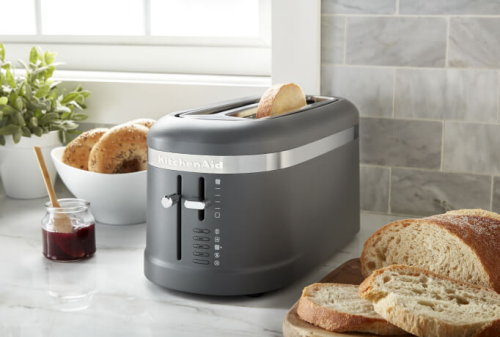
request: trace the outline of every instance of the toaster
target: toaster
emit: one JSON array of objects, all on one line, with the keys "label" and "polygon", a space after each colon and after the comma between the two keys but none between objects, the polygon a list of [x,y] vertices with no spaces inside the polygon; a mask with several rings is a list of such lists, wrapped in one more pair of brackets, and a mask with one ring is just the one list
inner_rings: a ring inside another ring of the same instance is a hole
[{"label": "toaster", "polygon": [[358,111],[352,103],[342,98],[315,96],[306,96],[307,106],[285,114],[256,119],[255,115],[259,98],[243,98],[195,109],[168,114],[157,121],[150,130],[148,136],[147,201],[147,236],[144,271],[147,278],[157,285],[184,292],[212,295],[247,295],[263,293],[286,286],[328,258],[349,241],[360,229]]}]

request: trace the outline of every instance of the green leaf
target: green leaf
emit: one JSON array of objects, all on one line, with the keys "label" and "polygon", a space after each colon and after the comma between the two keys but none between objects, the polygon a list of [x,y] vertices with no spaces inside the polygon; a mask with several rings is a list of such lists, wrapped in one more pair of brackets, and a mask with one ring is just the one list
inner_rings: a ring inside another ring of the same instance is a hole
[{"label": "green leaf", "polygon": [[23,116],[19,111],[16,115],[17,120],[17,124],[21,126],[26,126],[26,123]]},{"label": "green leaf", "polygon": [[38,52],[36,48],[34,47],[33,46],[30,52],[29,60],[31,63],[36,64],[38,59]]},{"label": "green leaf", "polygon": [[13,134],[13,139],[15,144],[19,143],[21,139],[22,133],[21,129],[17,129],[19,130],[17,131]]},{"label": "green leaf", "polygon": [[31,71],[30,67],[25,63],[26,62],[20,59],[17,61],[25,68],[28,73],[32,72]]},{"label": "green leaf", "polygon": [[[0,59],[3,63],[4,62],[5,56],[5,49],[3,43],[0,43]],[[2,145],[4,145],[3,143]]]},{"label": "green leaf", "polygon": [[5,137],[0,135],[0,145],[3,146],[6,144]]},{"label": "green leaf", "polygon": [[7,135],[12,135],[20,130],[20,127],[15,125],[7,125],[1,128],[0,129],[0,135],[4,136]]},{"label": "green leaf", "polygon": [[0,108],[3,111],[4,115],[10,116],[18,112],[18,111],[9,105],[6,105]]},{"label": "green leaf", "polygon": [[66,104],[78,98],[81,95],[77,92],[73,92],[63,96],[65,97],[61,100],[61,104]]},{"label": "green leaf", "polygon": [[83,90],[85,91],[80,91],[80,93],[84,98],[88,98],[90,95],[90,91],[89,91]]},{"label": "green leaf", "polygon": [[42,117],[39,118],[39,125],[46,125],[53,121],[58,119],[58,114],[54,112],[44,114]]},{"label": "green leaf", "polygon": [[23,101],[21,97],[18,97],[16,100],[16,107],[21,110],[22,110],[24,106]]},{"label": "green leaf", "polygon": [[64,112],[71,112],[71,109],[67,107],[63,106],[58,106],[57,108],[56,106],[55,112],[61,113]]},{"label": "green leaf", "polygon": [[9,62],[5,63],[1,66],[1,68],[6,69],[11,69],[11,63]]},{"label": "green leaf", "polygon": [[22,136],[30,138],[31,137],[31,133],[30,129],[24,126],[22,128],[21,126]]},{"label": "green leaf", "polygon": [[0,105],[6,105],[8,101],[8,98],[6,97],[0,97]]},{"label": "green leaf", "polygon": [[15,88],[16,86],[15,78],[14,77],[9,68],[8,70],[7,68],[6,73],[6,78],[7,82],[11,88]]},{"label": "green leaf", "polygon": [[41,137],[43,133],[43,132],[42,128],[38,127],[34,127],[33,130],[33,132],[36,136]]},{"label": "green leaf", "polygon": [[74,113],[72,116],[72,120],[77,121],[83,121],[87,119],[88,117],[87,115],[83,114]]},{"label": "green leaf", "polygon": [[69,119],[68,118],[71,114],[71,112],[64,112],[61,117],[62,121],[63,120]]},{"label": "green leaf", "polygon": [[44,56],[45,63],[49,65],[53,63],[57,54],[58,53],[51,53],[48,51],[47,50]]},{"label": "green leaf", "polygon": [[44,97],[49,93],[50,89],[50,84],[44,84],[35,92],[35,96],[38,98],[40,98]]},{"label": "green leaf", "polygon": [[36,117],[31,117],[30,121],[29,122],[31,126],[36,127],[38,126],[38,118]]},{"label": "green leaf", "polygon": [[63,144],[65,144],[66,136],[62,130],[59,130],[58,134],[60,142]]},{"label": "green leaf", "polygon": [[25,97],[29,100],[33,99],[32,98],[32,90],[31,86],[27,83],[25,81],[24,93]]},{"label": "green leaf", "polygon": [[33,75],[37,75],[41,73],[42,73],[48,69],[50,68],[47,66],[43,66],[45,67],[41,67],[33,71]]}]

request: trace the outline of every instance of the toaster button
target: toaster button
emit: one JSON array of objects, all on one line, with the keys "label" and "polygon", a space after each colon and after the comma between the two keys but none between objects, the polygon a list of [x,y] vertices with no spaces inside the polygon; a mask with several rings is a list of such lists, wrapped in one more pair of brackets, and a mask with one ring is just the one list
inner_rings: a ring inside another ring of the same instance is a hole
[{"label": "toaster button", "polygon": [[192,238],[196,241],[210,241],[210,238],[209,237],[195,236]]},{"label": "toaster button", "polygon": [[208,265],[209,263],[209,261],[208,260],[194,259],[193,261],[194,263]]},{"label": "toaster button", "polygon": [[193,252],[194,257],[195,256],[204,257],[209,257],[209,253],[203,252]]},{"label": "toaster button", "polygon": [[206,229],[197,228],[193,229],[193,232],[197,233],[208,234],[210,233],[210,230]]},{"label": "toaster button", "polygon": [[193,247],[197,249],[208,249],[210,248],[209,245],[203,244],[194,244]]}]

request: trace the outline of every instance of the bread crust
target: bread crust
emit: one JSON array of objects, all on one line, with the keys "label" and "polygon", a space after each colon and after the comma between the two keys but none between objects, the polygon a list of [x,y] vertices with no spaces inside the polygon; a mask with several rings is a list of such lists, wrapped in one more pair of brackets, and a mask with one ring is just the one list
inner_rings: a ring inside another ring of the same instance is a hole
[{"label": "bread crust", "polygon": [[365,242],[361,258],[362,273],[366,278],[370,273],[370,269],[367,265],[367,253],[371,247],[375,246],[374,240],[386,231],[390,231],[392,227],[398,225],[407,226],[413,223],[418,223],[438,226],[457,238],[476,255],[481,264],[478,268],[483,269],[485,275],[489,278],[488,285],[497,292],[500,292],[500,250],[500,215],[491,212],[480,210],[461,210],[419,219],[409,219],[393,222],[383,227],[377,231]]},{"label": "bread crust", "polygon": [[[343,313],[330,308],[326,308],[317,304],[307,297],[308,291],[317,286],[323,286],[327,284],[318,284],[316,283],[304,288],[302,296],[299,301],[297,312],[300,318],[312,324],[333,332],[364,332],[373,333],[381,335],[402,335],[407,334],[407,332],[389,323],[384,318],[372,318],[359,315]],[[353,285],[331,283],[327,285],[333,285],[337,287],[358,287]]]},{"label": "bread crust", "polygon": [[78,136],[66,146],[65,150],[62,157],[62,162],[70,166],[80,169],[84,170],[88,170],[88,166],[89,156],[92,149],[95,145],[108,130],[107,128],[97,128],[84,132]]},{"label": "bread crust", "polygon": [[[491,292],[492,296],[499,296],[491,289],[482,287],[469,283],[461,281],[420,268],[411,266],[399,265],[392,265],[374,271],[369,277],[365,279],[359,287],[359,296],[374,303],[375,311],[381,315],[393,324],[411,333],[421,337],[430,336],[436,337],[451,336],[498,337],[500,334],[494,334],[495,331],[499,332],[500,324],[496,321],[491,322],[480,328],[468,325],[466,333],[465,327],[458,327],[442,321],[437,321],[417,315],[401,305],[393,305],[387,293],[384,293],[380,290],[374,290],[373,284],[376,277],[388,271],[394,272],[403,271],[407,274],[419,276],[423,275],[450,281],[452,283],[458,285],[463,285],[483,291],[487,292]],[[477,331],[473,330],[480,329]]]},{"label": "bread crust", "polygon": [[149,130],[147,127],[136,124],[123,124],[110,129],[99,141],[93,148],[89,157],[89,171],[101,173],[120,173],[120,169],[128,162],[137,161],[138,170],[147,170],[147,134]]}]

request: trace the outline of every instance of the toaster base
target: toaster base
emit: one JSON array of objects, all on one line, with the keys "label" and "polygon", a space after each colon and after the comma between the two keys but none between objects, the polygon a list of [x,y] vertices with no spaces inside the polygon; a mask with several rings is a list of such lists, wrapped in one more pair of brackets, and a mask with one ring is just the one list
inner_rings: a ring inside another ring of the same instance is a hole
[{"label": "toaster base", "polygon": [[208,271],[200,274],[199,269],[193,268],[185,268],[185,266],[173,264],[168,264],[148,256],[146,251],[145,256],[145,265],[144,269],[145,275],[150,281],[158,285],[166,288],[185,292],[208,295],[227,296],[253,295],[272,291],[286,286],[297,279],[298,264],[300,264],[300,258],[295,257],[277,265],[262,266],[257,269],[245,270],[234,270],[230,272],[221,273],[216,270],[212,271]]}]

